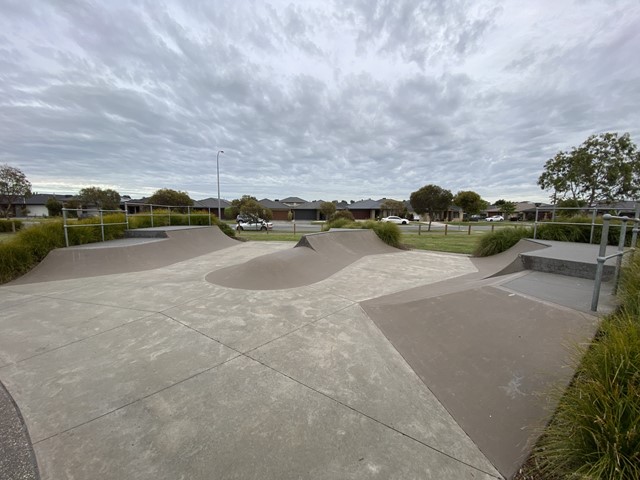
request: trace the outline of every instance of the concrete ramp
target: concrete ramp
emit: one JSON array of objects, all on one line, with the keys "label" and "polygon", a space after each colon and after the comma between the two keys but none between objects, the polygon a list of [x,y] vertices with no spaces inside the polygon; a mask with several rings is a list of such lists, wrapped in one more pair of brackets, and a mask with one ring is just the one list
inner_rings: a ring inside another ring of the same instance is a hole
[{"label": "concrete ramp", "polygon": [[227,287],[254,290],[270,290],[294,288],[311,284],[325,279],[366,255],[390,253],[399,251],[383,243],[372,230],[348,230],[332,229],[331,231],[305,235],[292,250],[278,252],[257,258],[245,263],[214,271],[205,277],[211,283]]},{"label": "concrete ramp", "polygon": [[549,246],[542,243],[527,239],[520,239],[518,243],[509,249],[501,253],[492,256],[472,258],[474,264],[481,274],[483,278],[490,278],[514,273],[525,270],[525,264],[522,257],[522,254],[529,252],[547,248]]},{"label": "concrete ramp", "polygon": [[[60,249],[52,250],[39,265],[26,274],[10,283],[15,285],[76,278],[80,278],[141,271],[159,268],[225,248],[237,245],[238,241],[227,236],[216,226],[210,227],[169,227],[150,229],[138,229],[136,237]],[[145,230],[149,231],[147,238],[141,237]]]}]

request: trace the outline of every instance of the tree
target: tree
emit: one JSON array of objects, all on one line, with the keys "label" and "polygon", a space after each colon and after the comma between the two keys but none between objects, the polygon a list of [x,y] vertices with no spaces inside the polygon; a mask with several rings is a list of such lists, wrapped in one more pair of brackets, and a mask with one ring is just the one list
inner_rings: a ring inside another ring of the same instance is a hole
[{"label": "tree", "polygon": [[442,212],[446,212],[449,208],[453,199],[453,194],[448,190],[442,188],[433,184],[425,186],[411,194],[410,198],[410,202],[415,212],[421,215],[427,213],[429,217],[429,224],[428,229],[430,230],[432,221],[436,213]]},{"label": "tree", "polygon": [[244,195],[240,199],[236,199],[231,202],[230,213],[237,217],[237,215],[249,216],[256,218],[261,218],[265,220],[270,220],[273,218],[273,214],[271,210],[262,206],[254,196]]},{"label": "tree", "polygon": [[505,202],[500,205],[500,211],[505,219],[509,219],[510,216],[515,212],[516,208],[516,204],[515,202],[507,201],[503,201]]},{"label": "tree", "polygon": [[396,215],[405,216],[406,208],[404,202],[396,200],[390,199],[385,199],[380,206],[381,210],[389,212],[388,215]]},{"label": "tree", "polygon": [[100,209],[111,210],[117,210],[119,209],[121,197],[117,191],[110,189],[102,189],[98,187],[87,187],[80,190],[80,191],[77,197],[80,202],[85,206],[94,205]]},{"label": "tree", "polygon": [[336,207],[335,203],[331,202],[322,202],[320,206],[320,211],[324,217],[324,219],[328,221],[336,211]]},{"label": "tree", "polygon": [[27,197],[31,195],[31,184],[27,179],[24,173],[18,169],[5,164],[0,167],[0,214],[7,219],[11,210],[11,205],[20,197]]},{"label": "tree", "polygon": [[545,163],[544,170],[538,180],[538,185],[544,190],[553,190],[551,197],[554,203],[562,199],[581,200],[592,206],[597,201],[611,202],[634,197],[640,192],[640,155],[628,132],[620,136],[616,133],[605,133],[597,135],[591,135],[583,144],[569,152],[560,151]]},{"label": "tree", "polygon": [[52,217],[60,216],[62,212],[63,204],[54,197],[50,197],[47,201],[45,205],[48,211],[48,215]]},{"label": "tree", "polygon": [[463,212],[471,215],[478,214],[488,206],[488,202],[482,199],[478,193],[471,191],[460,191],[453,197],[453,204],[461,208]]},{"label": "tree", "polygon": [[171,206],[191,206],[195,203],[189,196],[187,192],[173,190],[173,189],[164,188],[156,191],[148,200],[148,202],[154,205]]}]

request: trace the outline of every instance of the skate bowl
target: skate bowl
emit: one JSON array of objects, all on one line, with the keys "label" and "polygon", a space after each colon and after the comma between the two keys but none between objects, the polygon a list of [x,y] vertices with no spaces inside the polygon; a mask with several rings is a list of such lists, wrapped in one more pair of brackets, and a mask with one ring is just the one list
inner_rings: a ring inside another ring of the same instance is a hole
[{"label": "skate bowl", "polygon": [[236,265],[211,272],[205,277],[208,282],[225,287],[252,290],[275,290],[305,286],[325,279],[365,256],[397,252],[398,250],[382,242],[372,230],[343,230],[333,229],[328,232],[307,234],[291,249],[262,256],[242,264]]},{"label": "skate bowl", "polygon": [[135,237],[58,249],[50,252],[40,264],[23,276],[10,283],[14,285],[124,273],[155,269],[222,249],[238,245],[238,241],[227,236],[216,226],[210,227],[164,227],[135,230]]}]

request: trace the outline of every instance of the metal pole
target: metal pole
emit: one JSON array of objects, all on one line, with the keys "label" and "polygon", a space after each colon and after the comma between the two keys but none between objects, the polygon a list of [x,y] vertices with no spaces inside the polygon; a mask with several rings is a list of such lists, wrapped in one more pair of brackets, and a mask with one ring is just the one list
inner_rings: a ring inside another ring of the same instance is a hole
[{"label": "metal pole", "polygon": [[620,228],[620,236],[618,246],[618,255],[616,259],[616,264],[614,278],[614,286],[613,293],[616,294],[617,292],[622,262],[622,257],[624,250],[624,246],[626,238],[626,231],[627,223],[629,219],[625,216],[626,217],[622,217],[622,224]]},{"label": "metal pole", "polygon": [[69,240],[67,226],[67,210],[68,209],[64,208],[62,209],[63,215],[63,223],[64,231],[65,243],[66,247],[69,247]]},{"label": "metal pole", "polygon": [[595,226],[597,211],[598,210],[594,208],[593,210],[592,219],[591,229],[590,236],[590,242],[588,243],[592,244],[595,231]]},{"label": "metal pole", "polygon": [[153,209],[153,205],[150,205],[150,211],[151,223],[151,227],[154,227],[154,222]]},{"label": "metal pole", "polygon": [[612,215],[606,214],[603,217],[603,224],[599,252],[597,259],[597,267],[591,305],[591,311],[597,311],[603,271],[604,269],[604,263],[606,260],[606,249],[608,240],[609,222]]},{"label": "metal pole", "polygon": [[536,207],[535,213],[534,226],[534,233],[533,238],[534,240],[537,239],[537,231],[538,223],[539,207]]},{"label": "metal pole", "polygon": [[100,218],[101,232],[102,242],[106,241],[105,240],[105,235],[103,217],[103,210],[101,209],[99,209]]},{"label": "metal pole", "polygon": [[634,221],[634,225],[632,230],[631,249],[635,249],[636,247],[638,231],[639,231],[640,213],[640,202],[637,202],[636,205],[635,216]]},{"label": "metal pole", "polygon": [[220,195],[220,191],[219,170],[219,157],[220,153],[224,153],[224,151],[220,150],[217,153],[216,159],[217,175],[217,184],[218,206],[218,220],[222,219],[221,218],[221,212]]},{"label": "metal pole", "polygon": [[125,216],[126,230],[129,230],[129,223],[128,206],[126,202],[125,201],[124,207],[125,205]]}]

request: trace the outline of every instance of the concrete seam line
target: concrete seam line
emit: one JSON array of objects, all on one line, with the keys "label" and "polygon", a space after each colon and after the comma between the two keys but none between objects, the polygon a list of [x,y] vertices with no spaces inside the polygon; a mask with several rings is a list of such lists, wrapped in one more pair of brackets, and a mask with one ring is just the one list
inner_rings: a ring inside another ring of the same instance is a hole
[{"label": "concrete seam line", "polygon": [[396,428],[361,411],[313,387],[308,385],[301,381],[296,379],[289,375],[247,354],[242,355],[298,384],[338,404],[387,428],[436,452],[477,471],[498,479],[502,480],[503,477],[487,472],[476,466],[472,465],[422,441],[406,433],[401,431]]},{"label": "concrete seam line", "polygon": [[[113,327],[96,333],[53,348],[49,350],[43,352],[37,353],[28,357],[22,359],[16,362],[4,365],[0,365],[0,369],[12,365],[17,365],[23,362],[58,350],[69,346],[81,342],[126,326],[148,318],[153,315],[160,313],[158,312],[148,312],[148,315],[143,316],[139,318]],[[87,320],[88,321],[98,317],[98,315]]]},{"label": "concrete seam line", "polygon": [[210,371],[244,356],[242,354],[238,354],[222,362],[202,370],[196,373],[165,387],[129,402],[102,414],[61,431],[48,436],[33,443],[35,445],[53,438],[107,416],[118,411],[162,392]]},{"label": "concrete seam line", "polygon": [[240,355],[242,355],[242,352],[233,347],[230,346],[217,339],[210,336],[189,325],[188,325],[181,321],[163,312],[159,312],[160,314],[173,321],[196,333],[205,337],[229,349],[234,351]]}]

